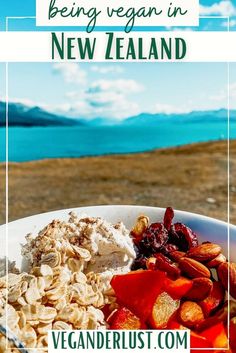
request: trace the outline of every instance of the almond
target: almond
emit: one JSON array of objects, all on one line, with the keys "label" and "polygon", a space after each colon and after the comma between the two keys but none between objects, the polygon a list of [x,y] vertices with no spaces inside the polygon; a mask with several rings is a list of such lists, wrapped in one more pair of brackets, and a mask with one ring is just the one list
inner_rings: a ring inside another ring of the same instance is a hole
[{"label": "almond", "polygon": [[226,262],[226,258],[221,252],[218,256],[206,263],[206,266],[209,268],[215,268],[217,267],[222,263]]},{"label": "almond", "polygon": [[187,302],[183,302],[180,308],[179,313],[179,317],[184,326],[189,327],[187,328],[192,328],[198,325],[204,321],[204,315],[202,309],[197,303],[190,301],[185,301]]},{"label": "almond", "polygon": [[191,258],[187,258],[185,257],[181,259],[180,258],[179,265],[180,269],[187,275],[192,278],[204,277],[209,278],[211,277],[211,273],[209,269],[201,263]]},{"label": "almond", "polygon": [[140,215],[137,219],[135,224],[131,231],[131,235],[133,236],[135,240],[141,240],[143,234],[146,230],[148,227],[149,222],[149,218],[148,217],[144,215]]},{"label": "almond", "polygon": [[228,290],[228,275],[229,277],[230,294],[235,300],[236,298],[236,263],[232,263],[227,262],[220,264],[218,268],[217,267],[217,272],[219,279],[223,285],[226,290]]},{"label": "almond", "polygon": [[202,277],[198,277],[200,278],[194,278],[192,282],[193,283],[192,287],[187,293],[185,296],[186,299],[200,301],[205,299],[209,294],[213,286],[213,285],[212,281],[208,278]]},{"label": "almond", "polygon": [[181,251],[176,250],[176,251],[171,252],[169,255],[172,260],[176,262],[180,262],[178,261],[186,255],[186,253]]},{"label": "almond", "polygon": [[219,245],[211,243],[204,243],[200,245],[199,245],[196,247],[191,248],[187,253],[187,256],[201,262],[207,262],[213,259],[221,253],[221,248]]}]

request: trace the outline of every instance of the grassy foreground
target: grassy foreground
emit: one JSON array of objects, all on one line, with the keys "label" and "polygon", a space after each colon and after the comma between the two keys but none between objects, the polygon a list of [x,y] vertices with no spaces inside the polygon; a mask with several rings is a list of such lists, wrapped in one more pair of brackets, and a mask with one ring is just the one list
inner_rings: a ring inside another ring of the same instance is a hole
[{"label": "grassy foreground", "polygon": [[[133,204],[165,207],[170,205],[175,208],[203,214],[227,221],[227,144],[224,140],[219,142],[196,144],[174,148],[158,150],[145,153],[69,159],[59,159],[45,160],[23,163],[9,163],[9,219],[12,220],[39,213],[63,208],[76,207],[86,205],[115,204]],[[231,223],[236,223],[236,141],[230,142],[231,158]],[[0,164],[0,191],[3,201],[5,193],[5,164]],[[0,222],[4,224],[5,218],[4,201],[1,208]]]}]

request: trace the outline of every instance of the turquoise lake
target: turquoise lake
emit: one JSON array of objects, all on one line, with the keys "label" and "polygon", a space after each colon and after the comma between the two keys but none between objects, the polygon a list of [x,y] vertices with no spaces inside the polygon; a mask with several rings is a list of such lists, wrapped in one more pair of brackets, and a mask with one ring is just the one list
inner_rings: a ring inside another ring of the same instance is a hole
[{"label": "turquoise lake", "polygon": [[[110,154],[131,153],[151,150],[156,148],[160,148],[176,146],[198,142],[219,140],[227,138],[227,122],[218,122],[216,123],[187,123],[181,124],[165,123],[161,123],[157,126],[120,126],[74,127],[34,127],[30,128],[20,127],[9,127],[9,161],[21,162],[49,158],[57,158],[90,156]],[[0,127],[0,160],[5,162],[5,129]],[[236,122],[233,122],[230,127],[230,138],[236,139]]]}]

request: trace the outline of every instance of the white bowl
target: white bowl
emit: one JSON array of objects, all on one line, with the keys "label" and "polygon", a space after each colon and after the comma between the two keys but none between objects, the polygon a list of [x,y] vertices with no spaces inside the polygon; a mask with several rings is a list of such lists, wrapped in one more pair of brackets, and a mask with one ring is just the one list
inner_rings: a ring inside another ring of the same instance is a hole
[{"label": "white bowl", "polygon": [[[115,223],[121,220],[129,230],[134,223],[138,215],[143,214],[150,216],[151,222],[163,220],[165,209],[161,208],[140,206],[112,205],[107,206],[96,206],[67,209],[40,214],[10,222],[8,226],[4,225],[0,227],[0,232],[3,246],[0,247],[0,258],[6,255],[12,261],[16,261],[16,266],[21,267],[21,244],[25,243],[25,235],[29,233],[35,234],[54,219],[67,220],[69,211],[73,211],[78,214],[82,214],[86,213],[88,216],[101,217],[110,222]],[[236,262],[236,226],[230,225],[224,222],[215,219],[192,213],[181,211],[175,211],[175,222],[182,222],[194,230],[199,237],[199,241],[209,241],[214,242],[222,246],[224,254],[229,258],[229,254],[231,260]],[[6,237],[8,240],[6,244]],[[230,242],[228,246],[228,239]]]}]

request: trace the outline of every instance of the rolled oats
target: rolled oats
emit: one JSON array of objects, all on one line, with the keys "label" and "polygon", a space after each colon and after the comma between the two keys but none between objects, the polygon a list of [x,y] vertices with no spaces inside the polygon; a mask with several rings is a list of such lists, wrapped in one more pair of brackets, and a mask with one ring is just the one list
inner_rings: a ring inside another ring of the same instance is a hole
[{"label": "rolled oats", "polygon": [[[26,347],[33,349],[33,352],[38,353],[38,349],[44,349],[47,353],[47,331],[52,330],[91,329],[101,329],[106,328],[103,313],[101,309],[106,303],[115,306],[115,297],[110,285],[110,280],[115,271],[120,273],[129,271],[131,263],[136,255],[128,232],[122,223],[113,226],[99,218],[93,218],[87,217],[79,218],[71,212],[69,222],[53,221],[48,225],[34,238],[30,233],[26,237],[26,244],[22,249],[22,254],[30,267],[28,272],[18,273],[14,268],[14,273],[10,273],[6,276],[0,278],[0,320],[6,323],[6,310],[8,319],[7,324],[12,331]],[[6,338],[0,334],[0,353],[5,353]],[[9,352],[19,352],[9,342]],[[112,257],[116,261],[111,269]],[[8,304],[6,301],[8,291]]]}]

